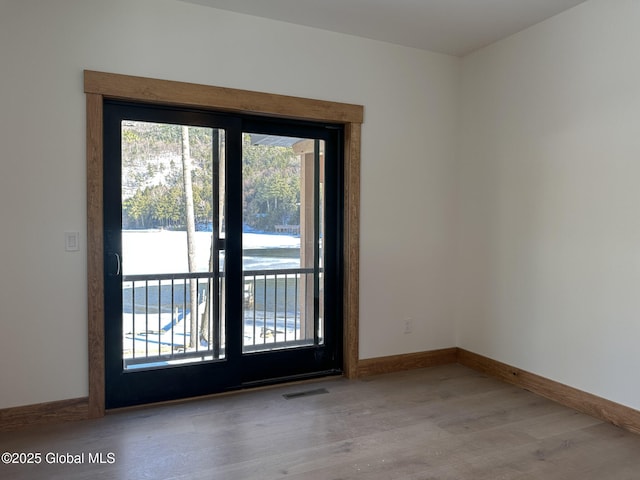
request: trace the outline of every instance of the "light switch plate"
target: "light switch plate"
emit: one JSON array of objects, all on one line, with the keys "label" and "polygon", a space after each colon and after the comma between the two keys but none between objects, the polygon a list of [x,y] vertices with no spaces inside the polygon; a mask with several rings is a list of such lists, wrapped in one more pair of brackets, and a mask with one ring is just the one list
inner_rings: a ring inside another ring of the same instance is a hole
[{"label": "light switch plate", "polygon": [[78,251],[79,249],[79,232],[64,232],[65,242],[65,251],[69,252]]}]

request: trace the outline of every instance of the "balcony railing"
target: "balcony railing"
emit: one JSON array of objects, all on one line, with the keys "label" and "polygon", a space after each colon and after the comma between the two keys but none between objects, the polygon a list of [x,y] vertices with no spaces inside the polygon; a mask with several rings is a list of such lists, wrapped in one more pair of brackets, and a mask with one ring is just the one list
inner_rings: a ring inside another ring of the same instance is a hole
[{"label": "balcony railing", "polygon": [[[129,275],[123,276],[123,360],[125,369],[154,367],[191,362],[220,360],[225,358],[225,331],[224,308],[217,299],[224,299],[224,277],[214,278],[210,272],[171,274]],[[243,353],[294,347],[314,344],[322,334],[314,324],[314,270],[309,268],[293,268],[244,271]],[[191,332],[190,281],[197,281],[196,331]],[[192,335],[197,337],[191,346]]]}]

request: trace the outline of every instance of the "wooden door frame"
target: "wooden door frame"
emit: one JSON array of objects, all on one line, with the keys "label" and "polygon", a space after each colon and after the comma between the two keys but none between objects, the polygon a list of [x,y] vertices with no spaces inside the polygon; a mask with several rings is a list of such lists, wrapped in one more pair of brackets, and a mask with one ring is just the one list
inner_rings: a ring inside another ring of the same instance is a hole
[{"label": "wooden door frame", "polygon": [[88,306],[89,418],[103,417],[105,410],[104,290],[103,199],[103,99],[114,99],[172,106],[193,107],[219,111],[342,124],[345,130],[344,155],[344,192],[343,351],[343,371],[347,378],[356,378],[359,353],[359,223],[360,201],[360,140],[364,106],[257,92],[84,70],[84,91],[86,95],[87,187],[87,270]]}]

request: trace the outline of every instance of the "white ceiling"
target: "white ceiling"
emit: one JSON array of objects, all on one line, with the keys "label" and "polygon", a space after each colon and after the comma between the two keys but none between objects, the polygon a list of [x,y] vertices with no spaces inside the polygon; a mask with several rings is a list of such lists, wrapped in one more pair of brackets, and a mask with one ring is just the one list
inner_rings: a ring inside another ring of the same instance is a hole
[{"label": "white ceiling", "polygon": [[188,2],[236,12],[334,31],[457,56],[462,56],[533,25],[581,3],[586,0],[182,0]]}]

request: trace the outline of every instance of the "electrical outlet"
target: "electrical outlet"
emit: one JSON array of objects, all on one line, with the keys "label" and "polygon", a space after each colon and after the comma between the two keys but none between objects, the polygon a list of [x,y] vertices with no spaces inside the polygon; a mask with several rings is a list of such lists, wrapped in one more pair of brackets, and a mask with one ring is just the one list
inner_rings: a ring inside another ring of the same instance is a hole
[{"label": "electrical outlet", "polygon": [[406,318],[404,322],[404,334],[411,334],[413,331],[413,322],[412,318]]}]

